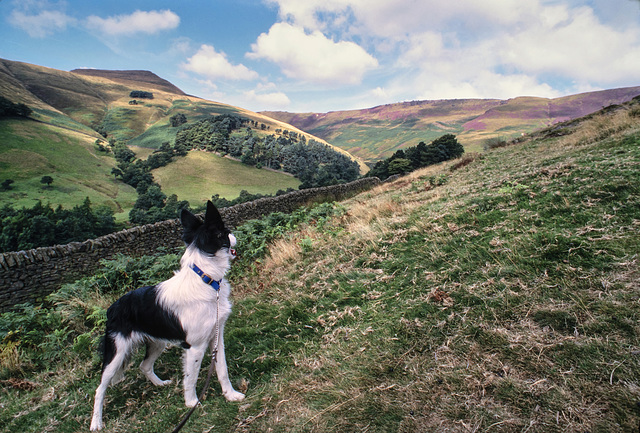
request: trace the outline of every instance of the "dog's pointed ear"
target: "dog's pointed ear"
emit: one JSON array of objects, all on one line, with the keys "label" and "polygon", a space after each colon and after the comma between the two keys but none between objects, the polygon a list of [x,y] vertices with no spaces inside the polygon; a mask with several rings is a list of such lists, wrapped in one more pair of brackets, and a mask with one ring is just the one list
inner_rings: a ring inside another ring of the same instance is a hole
[{"label": "dog's pointed ear", "polygon": [[182,209],[180,216],[180,218],[183,228],[183,233],[182,238],[186,245],[192,244],[195,235],[195,231],[202,225],[202,221],[196,216],[192,213],[186,209]]},{"label": "dog's pointed ear", "polygon": [[182,209],[180,216],[181,223],[185,229],[191,229],[189,230],[195,229],[202,224],[201,220],[196,216],[192,213],[186,209]]},{"label": "dog's pointed ear", "polygon": [[213,226],[221,230],[225,227],[224,222],[221,215],[218,210],[212,202],[208,200],[207,204],[207,208],[205,218],[205,225],[209,226]]}]

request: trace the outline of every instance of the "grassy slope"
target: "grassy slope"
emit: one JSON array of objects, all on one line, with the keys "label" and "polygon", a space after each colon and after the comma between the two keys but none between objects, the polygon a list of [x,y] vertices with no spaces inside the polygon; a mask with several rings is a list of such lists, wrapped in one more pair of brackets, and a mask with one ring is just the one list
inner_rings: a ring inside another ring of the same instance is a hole
[{"label": "grassy slope", "polygon": [[[335,227],[336,237],[310,230],[297,238],[313,238],[313,250],[284,253],[272,248],[274,259],[266,261],[256,277],[234,282],[241,295],[228,333],[229,353],[238,353],[236,375],[256,379],[256,369],[264,368],[268,374],[249,389],[251,406],[239,415],[248,431],[388,431],[618,432],[636,430],[639,419],[635,404],[640,397],[640,337],[637,275],[640,246],[640,126],[635,118],[633,126],[604,120],[561,140],[540,140],[491,152],[470,165],[451,174],[443,167],[428,168],[348,202],[348,215]],[[605,135],[619,127],[625,131],[615,139],[599,139],[595,131]],[[447,184],[433,188],[444,175]]]},{"label": "grassy slope", "polygon": [[154,177],[167,195],[176,194],[181,200],[187,200],[194,205],[202,204],[216,194],[228,199],[232,199],[238,196],[242,189],[254,194],[273,194],[280,189],[285,190],[290,187],[296,189],[301,182],[290,175],[247,166],[227,158],[223,158],[209,152],[190,152],[185,158],[178,158],[176,162],[153,171]]},{"label": "grassy slope", "polygon": [[[226,105],[206,101],[191,97],[184,97],[170,100],[172,101],[163,108],[167,115],[159,117],[157,121],[149,123],[141,134],[129,141],[129,144],[142,147],[157,148],[164,142],[173,142],[179,129],[170,126],[169,118],[174,115],[180,113],[185,114],[190,124],[209,117],[224,114],[233,114],[240,115],[240,109]],[[133,106],[134,109],[140,108],[144,109],[144,107]],[[145,105],[151,105],[148,101]]]},{"label": "grassy slope", "polygon": [[[247,399],[241,404],[224,402],[217,385],[183,431],[252,432],[401,432],[434,431],[471,432],[634,432],[640,419],[635,403],[640,399],[638,256],[640,244],[640,123],[621,111],[609,119],[593,118],[570,135],[553,139],[540,138],[487,153],[453,172],[450,163],[425,169],[344,202],[346,213],[328,225],[303,228],[271,247],[271,257],[232,274],[235,306],[225,334],[231,379],[247,390]],[[0,431],[85,431],[89,425],[92,396],[98,381],[98,365],[85,360],[59,366],[61,370],[30,377],[22,391],[3,384]],[[184,412],[179,382],[164,388],[153,387],[133,368],[122,383],[108,391],[105,431],[170,431]],[[176,349],[160,358],[157,370],[160,376],[179,377],[180,364]],[[112,300],[104,294],[86,305],[107,305]]]},{"label": "grassy slope", "polygon": [[[14,180],[13,189],[9,191],[0,191],[0,205],[6,205],[32,207],[38,199],[55,207],[62,202],[67,208],[82,203],[87,195],[94,204],[106,204],[116,212],[128,211],[136,200],[136,194],[134,189],[114,179],[110,172],[115,165],[115,160],[111,157],[97,153],[93,139],[82,134],[74,134],[69,131],[60,132],[58,128],[44,124],[26,120],[1,120],[0,125],[0,169],[3,180],[9,178]],[[50,188],[40,183],[40,179],[46,175],[52,176],[54,181]]]}]

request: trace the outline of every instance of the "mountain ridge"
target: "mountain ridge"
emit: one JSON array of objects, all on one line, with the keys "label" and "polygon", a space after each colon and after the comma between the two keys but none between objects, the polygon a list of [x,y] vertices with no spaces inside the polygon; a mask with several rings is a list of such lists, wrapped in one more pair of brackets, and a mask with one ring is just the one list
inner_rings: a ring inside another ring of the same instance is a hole
[{"label": "mountain ridge", "polygon": [[[72,127],[95,138],[103,138],[94,128],[107,118],[109,110],[119,109],[141,111],[146,111],[145,115],[138,115],[137,124],[128,135],[116,138],[131,140],[142,134],[159,121],[168,124],[168,118],[171,114],[186,113],[191,119],[196,120],[212,115],[233,113],[267,125],[272,133],[276,129],[290,130],[320,142],[331,145],[324,140],[281,121],[241,108],[187,94],[173,84],[150,71],[136,70],[75,69],[71,71],[64,71],[24,62],[0,59],[0,94],[15,103],[23,103],[35,109],[33,115],[34,119],[59,126],[60,120],[56,123],[51,114],[63,115],[72,119]],[[154,94],[154,98],[133,106],[128,103],[133,99],[129,94],[132,90],[150,91]]]},{"label": "mountain ridge", "polygon": [[181,95],[187,95],[187,94],[167,80],[164,79],[152,72],[147,70],[111,70],[84,68],[80,68],[69,71],[72,73],[81,75],[106,78],[115,81],[126,83],[148,83],[157,87],[158,89]]},{"label": "mountain ridge", "polygon": [[[510,138],[558,123],[588,115],[604,107],[625,102],[640,94],[640,86],[582,93],[556,98],[547,98],[524,96],[503,100],[499,99],[453,99],[410,101],[381,105],[369,108],[318,113],[295,113],[280,111],[261,111],[265,115],[284,121],[326,140],[370,162],[389,156],[396,150],[415,145],[420,141],[426,142],[451,131],[468,148],[475,150],[482,148],[482,141],[494,137]],[[393,128],[395,133],[389,136],[382,128]]]}]

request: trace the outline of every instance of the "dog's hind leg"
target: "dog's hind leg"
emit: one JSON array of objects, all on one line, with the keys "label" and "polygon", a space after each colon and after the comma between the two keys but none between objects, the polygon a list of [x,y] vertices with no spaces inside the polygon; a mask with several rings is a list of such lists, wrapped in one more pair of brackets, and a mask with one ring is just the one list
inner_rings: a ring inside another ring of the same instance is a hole
[{"label": "dog's hind leg", "polygon": [[172,380],[162,380],[154,373],[154,363],[166,348],[166,343],[153,340],[147,342],[145,359],[140,363],[140,368],[144,375],[156,386],[162,386],[170,384]]},{"label": "dog's hind leg", "polygon": [[112,382],[123,374],[124,365],[128,354],[130,350],[130,344],[118,344],[117,340],[110,336],[106,336],[105,341],[104,360],[101,381],[96,391],[93,412],[92,420],[90,428],[91,431],[99,430],[103,427],[102,416],[105,394],[108,387]]},{"label": "dog's hind leg", "polygon": [[193,346],[188,349],[186,349],[184,357],[184,377],[183,381],[185,405],[188,407],[195,407],[199,401],[196,392],[196,384],[198,377],[200,368],[207,346],[204,344],[199,346]]}]

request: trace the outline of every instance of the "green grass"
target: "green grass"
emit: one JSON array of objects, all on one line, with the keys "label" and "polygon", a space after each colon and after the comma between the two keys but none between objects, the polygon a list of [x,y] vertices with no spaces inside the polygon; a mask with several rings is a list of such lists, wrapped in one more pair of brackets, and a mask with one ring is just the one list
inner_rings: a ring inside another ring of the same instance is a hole
[{"label": "green grass", "polygon": [[187,200],[193,205],[201,204],[216,194],[229,199],[236,198],[243,189],[253,194],[273,194],[280,189],[285,190],[290,187],[296,189],[300,183],[296,178],[285,174],[252,167],[244,165],[237,161],[220,157],[212,153],[194,151],[189,153],[186,157],[177,158],[175,162],[153,171],[154,177],[167,195],[176,194],[182,200]]},{"label": "green grass", "polygon": [[112,137],[118,140],[126,141],[136,136],[145,130],[146,125],[145,125],[140,112],[134,108],[115,107],[108,110],[100,125],[100,127]]},{"label": "green grass", "polygon": [[[421,141],[427,143],[451,131],[440,128],[422,128],[415,130],[406,125],[398,125],[394,128],[387,126],[373,127],[369,124],[362,128],[358,123],[345,127],[341,127],[331,133],[327,140],[332,143],[339,143],[339,147],[365,160],[375,161],[383,157],[388,157],[399,149],[417,145]],[[317,130],[315,134],[322,134],[321,130]],[[455,130],[454,134],[461,131]]]},{"label": "green grass", "polygon": [[[0,122],[0,179],[14,179],[13,189],[6,191],[0,191],[0,205],[10,204],[15,207],[32,207],[38,200],[56,206],[60,204],[69,208],[82,203],[88,196],[94,205],[106,204],[118,213],[128,212],[137,197],[134,189],[114,179],[110,172],[115,165],[115,159],[95,151],[92,138],[77,134],[61,133],[54,127],[32,121],[4,120]],[[54,180],[50,188],[41,184],[40,179],[46,175],[52,176]]]},{"label": "green grass", "polygon": [[[331,218],[315,218],[272,240],[265,255],[254,260],[249,241],[260,234],[238,231],[240,259],[234,263],[230,279],[234,289],[234,311],[225,330],[226,350],[232,382],[248,394],[243,403],[225,403],[217,384],[183,431],[361,432],[468,431],[507,432],[636,432],[640,417],[636,404],[640,399],[640,310],[637,281],[640,235],[640,124],[630,123],[615,136],[596,140],[539,139],[486,152],[464,167],[451,171],[454,162],[426,168],[343,202],[341,212]],[[57,371],[15,373],[13,382],[3,377],[1,424],[8,431],[41,431],[51,424],[56,431],[71,432],[88,429],[94,389],[99,379],[98,360],[85,350],[62,354]],[[164,388],[154,388],[133,368],[122,383],[108,390],[104,431],[170,431],[184,413],[179,382]],[[102,311],[117,294],[106,289],[121,291],[163,277],[152,272],[159,259],[153,259],[142,266],[149,280],[138,279],[133,269],[120,270],[118,284],[111,270],[81,290],[68,288],[56,299],[70,329],[68,347],[78,347],[75,335],[81,332],[99,333],[94,311]],[[180,377],[179,352],[173,349],[161,357],[157,370],[161,377]]]},{"label": "green grass", "polygon": [[206,118],[222,114],[239,114],[239,110],[229,106],[202,101],[194,102],[184,99],[177,99],[172,102],[170,109],[165,109],[165,117],[154,123],[147,128],[139,135],[130,140],[128,144],[142,147],[146,147],[156,149],[165,142],[174,142],[176,134],[180,128],[176,127],[171,127],[169,120],[170,116],[178,113],[182,113],[186,115],[189,123],[193,123]]},{"label": "green grass", "polygon": [[[420,124],[418,120],[391,123],[374,119],[365,124],[355,123],[344,125],[335,125],[313,129],[312,133],[319,136],[326,136],[327,141],[366,161],[376,161],[382,158],[391,156],[395,151],[416,145],[420,142],[429,143],[437,138],[449,133],[456,135],[461,142],[469,141],[462,126],[463,122],[444,124]],[[466,152],[473,152],[481,150],[481,146],[476,140],[472,140],[466,147]],[[415,123],[419,123],[416,127]]]},{"label": "green grass", "polygon": [[[256,313],[255,302],[279,306],[273,317],[286,321],[291,336],[300,335],[302,348],[292,351],[281,344],[270,350],[274,357],[292,357],[295,366],[278,372],[274,383],[256,384],[249,431],[440,431],[632,431],[638,425],[638,360],[640,311],[634,286],[639,248],[640,194],[640,137],[636,129],[629,136],[576,147],[545,141],[490,152],[467,168],[449,175],[445,185],[431,189],[429,179],[442,168],[428,169],[356,199],[346,209],[352,220],[340,224],[345,231],[330,240],[322,233],[313,234],[315,249],[292,259],[283,270],[266,262],[253,279],[239,281],[236,288],[252,293],[237,302],[236,314],[246,320]],[[252,367],[263,358],[256,352],[245,358],[250,346],[241,342],[237,349]],[[243,329],[231,326],[228,340],[242,342]],[[253,287],[265,282],[265,290],[253,295]],[[360,214],[368,215],[367,224],[356,221]],[[242,377],[251,375],[251,368],[238,371]]]},{"label": "green grass", "polygon": [[99,136],[95,131],[86,125],[94,123],[96,121],[95,114],[89,111],[78,111],[79,115],[86,118],[87,123],[86,124],[78,122],[71,117],[54,111],[36,108],[32,114],[32,117],[37,120],[54,126],[72,131],[76,131],[86,135],[98,138]]},{"label": "green grass", "polygon": [[148,128],[141,134],[130,140],[128,143],[133,146],[150,148],[151,149],[157,149],[165,142],[174,143],[178,128],[171,127],[168,120],[162,120],[157,122]]}]

